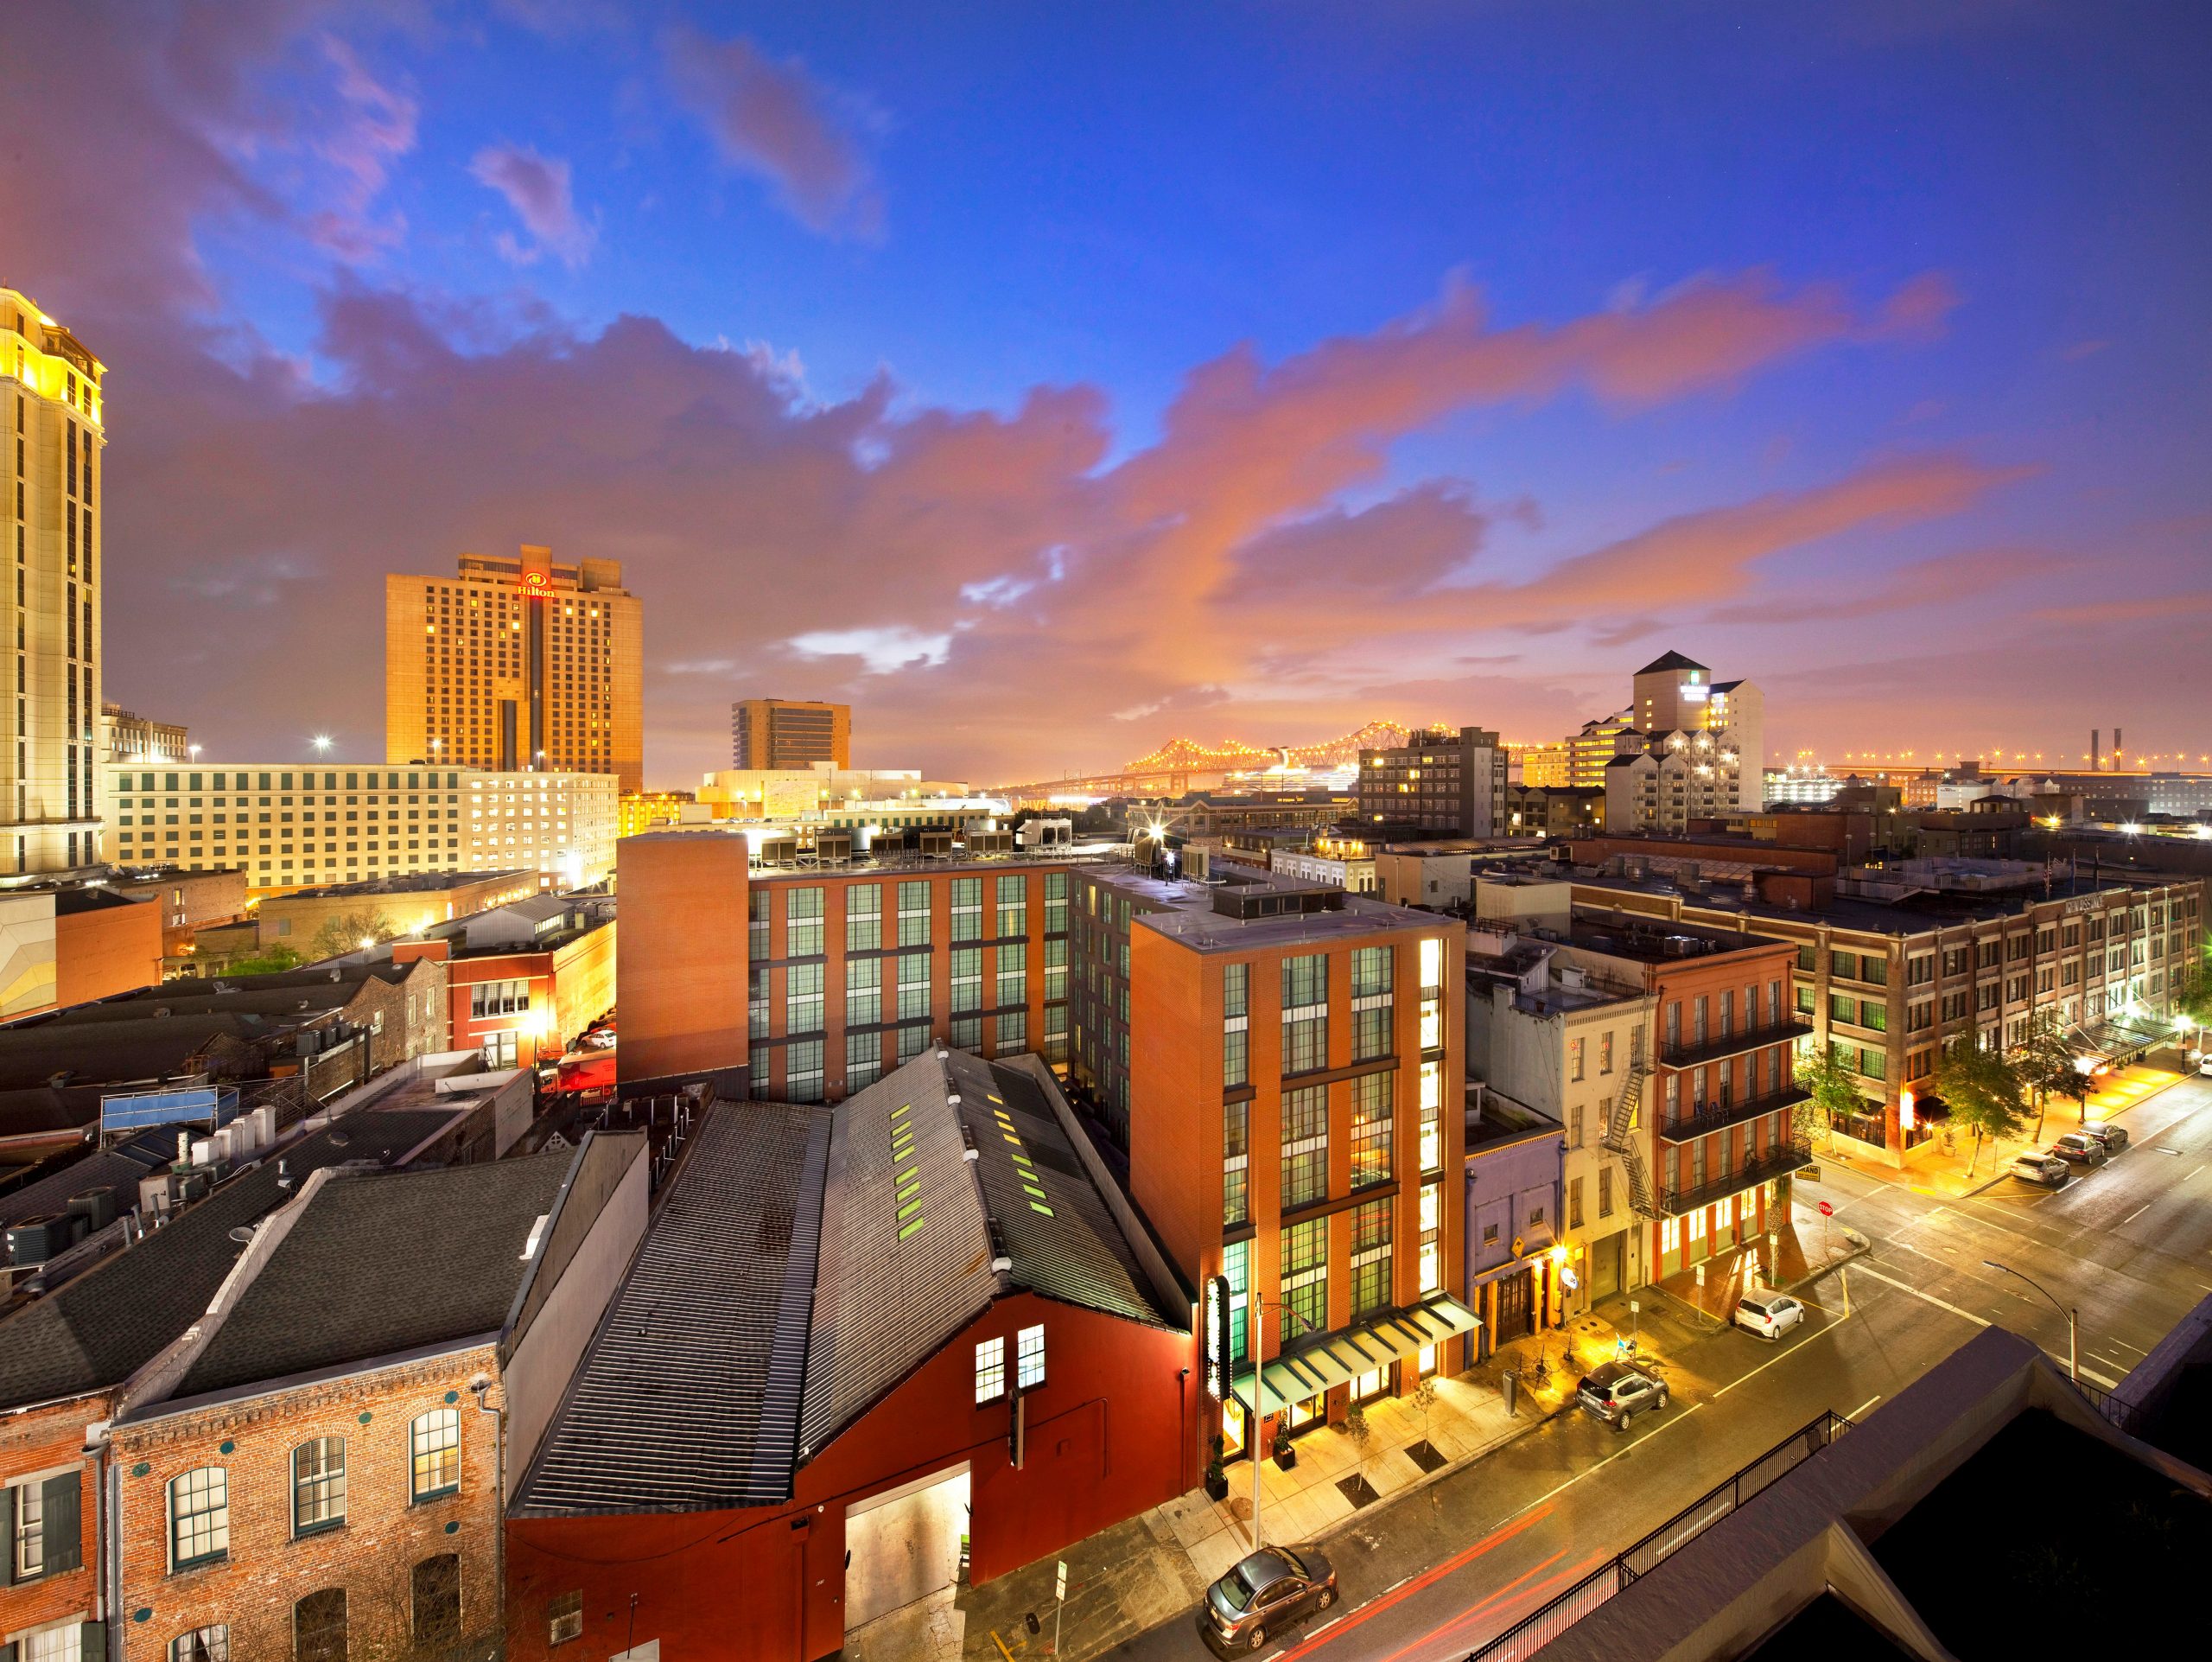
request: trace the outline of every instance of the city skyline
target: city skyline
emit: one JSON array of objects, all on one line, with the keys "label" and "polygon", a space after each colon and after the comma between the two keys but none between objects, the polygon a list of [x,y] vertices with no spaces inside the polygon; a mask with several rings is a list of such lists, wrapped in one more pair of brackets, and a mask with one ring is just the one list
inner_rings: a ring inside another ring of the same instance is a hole
[{"label": "city skyline", "polygon": [[427,11],[242,4],[211,32],[162,7],[73,10],[44,29],[103,89],[80,105],[20,56],[3,67],[10,283],[80,335],[110,367],[111,693],[237,754],[378,750],[381,655],[359,629],[385,576],[540,542],[562,559],[620,559],[646,608],[646,781],[680,784],[727,755],[730,703],[764,695],[852,703],[862,762],[1006,780],[1122,764],[1175,735],[1298,743],[1392,712],[1548,740],[1615,709],[1626,672],[1669,646],[1753,678],[1770,693],[1773,757],[1860,749],[2077,751],[2089,726],[2125,726],[2138,752],[2195,753],[2205,530],[2202,333],[2186,328],[2208,233],[2172,210],[2203,183],[2206,118],[2182,74],[2201,15],[2147,7],[2122,28],[2021,8],[1833,8],[1787,27],[1623,24],[1592,41],[1549,12],[1205,15],[1166,38],[1142,13],[1051,29],[1011,11],[924,26],[887,13],[537,4]]}]

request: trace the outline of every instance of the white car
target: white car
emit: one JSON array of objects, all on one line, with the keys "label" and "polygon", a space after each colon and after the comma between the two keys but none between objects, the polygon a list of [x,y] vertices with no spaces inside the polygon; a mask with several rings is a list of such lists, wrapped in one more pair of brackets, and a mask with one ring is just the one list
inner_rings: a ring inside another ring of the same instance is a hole
[{"label": "white car", "polygon": [[1782,1294],[1758,1293],[1745,1296],[1738,1302],[1734,1318],[1734,1323],[1770,1340],[1777,1340],[1805,1319],[1805,1309],[1798,1301]]}]

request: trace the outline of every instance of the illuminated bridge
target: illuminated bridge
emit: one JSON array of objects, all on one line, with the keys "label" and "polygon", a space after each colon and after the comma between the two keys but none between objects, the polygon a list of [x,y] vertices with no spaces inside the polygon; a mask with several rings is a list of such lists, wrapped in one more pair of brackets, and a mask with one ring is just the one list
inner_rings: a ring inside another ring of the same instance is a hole
[{"label": "illuminated bridge", "polygon": [[1179,794],[1193,790],[1216,788],[1231,775],[1258,774],[1281,766],[1325,771],[1356,767],[1360,749],[1405,743],[1409,729],[1396,722],[1376,720],[1335,739],[1300,746],[1263,748],[1230,740],[1209,747],[1180,735],[1115,772],[999,787],[1010,799],[1036,800],[1055,795]]}]

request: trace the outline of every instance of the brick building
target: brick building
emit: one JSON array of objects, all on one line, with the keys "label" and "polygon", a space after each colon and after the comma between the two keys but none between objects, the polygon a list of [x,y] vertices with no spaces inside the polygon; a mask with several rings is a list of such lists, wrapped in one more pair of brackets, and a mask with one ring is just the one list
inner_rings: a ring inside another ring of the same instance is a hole
[{"label": "brick building", "polygon": [[430,931],[425,938],[392,942],[377,950],[400,965],[427,959],[443,965],[451,1048],[480,1051],[492,1067],[530,1067],[558,1057],[569,1041],[615,1008],[616,928],[611,902],[549,895],[512,903]]},{"label": "brick building", "polygon": [[1495,731],[1469,727],[1424,730],[1410,735],[1406,745],[1361,751],[1357,790],[1357,819],[1368,833],[1415,831],[1440,836],[1487,837],[1504,831],[1508,810],[1509,751]]},{"label": "brick building", "polygon": [[[558,1394],[643,1226],[643,1136],[588,1137],[582,1149],[448,1169],[358,1177],[316,1171],[291,1203],[264,1222],[208,1313],[138,1374],[123,1394],[110,1436],[116,1483],[118,1662],[182,1662],[202,1656],[324,1659],[460,1654],[496,1647],[504,1619],[499,1555],[515,1371],[535,1372],[539,1398]],[[547,1314],[577,1268],[591,1285],[565,1324]],[[607,1250],[548,1256],[547,1241],[564,1226],[580,1248],[603,1229]]]}]

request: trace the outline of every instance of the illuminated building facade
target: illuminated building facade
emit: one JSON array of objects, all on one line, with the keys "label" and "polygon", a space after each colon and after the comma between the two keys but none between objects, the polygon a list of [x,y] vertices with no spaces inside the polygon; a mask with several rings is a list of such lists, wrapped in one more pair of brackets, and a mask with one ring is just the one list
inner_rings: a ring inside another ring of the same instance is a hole
[{"label": "illuminated building facade", "polygon": [[619,562],[586,559],[574,565],[556,565],[545,547],[524,545],[516,559],[462,555],[454,578],[392,574],[386,576],[386,762],[613,774],[626,792],[642,790],[642,602],[622,588]]},{"label": "illuminated building facade", "polygon": [[851,711],[849,704],[757,697],[737,702],[732,708],[732,767],[739,771],[803,769],[826,762],[841,771],[850,767]]},{"label": "illuminated building facade", "polygon": [[4,701],[6,733],[0,736],[0,872],[57,871],[92,865],[99,859],[97,765],[101,677],[100,454],[104,449],[103,365],[67,330],[17,291],[0,288],[0,419],[7,428],[0,532],[12,566],[14,697]]},{"label": "illuminated building facade", "polygon": [[1362,750],[1357,789],[1357,815],[1363,827],[1447,836],[1491,837],[1499,831],[1508,781],[1508,753],[1497,733],[1469,726],[1457,729],[1429,729],[1411,734],[1406,745]]}]

